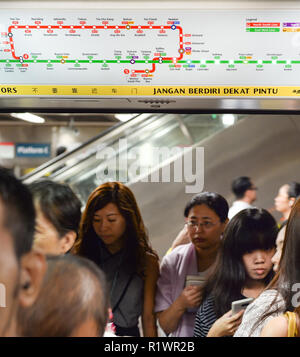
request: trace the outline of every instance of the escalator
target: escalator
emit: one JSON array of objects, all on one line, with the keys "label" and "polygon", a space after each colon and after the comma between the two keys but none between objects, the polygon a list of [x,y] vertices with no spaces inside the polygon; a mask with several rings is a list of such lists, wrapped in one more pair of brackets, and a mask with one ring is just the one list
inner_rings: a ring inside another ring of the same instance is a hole
[{"label": "escalator", "polygon": [[[25,183],[30,183],[47,175],[50,180],[68,183],[84,203],[94,188],[108,180],[120,181],[129,185],[136,182],[136,178],[146,172],[150,172],[153,165],[152,148],[160,148],[189,147],[222,130],[227,124],[222,122],[222,117],[217,115],[193,114],[138,114],[128,122],[119,124],[109,129],[70,152],[53,159],[22,178]],[[137,173],[134,177],[123,163],[128,161],[128,157],[134,150],[140,159],[137,165]],[[238,121],[242,116],[235,116]],[[168,156],[168,160],[173,159]]]}]

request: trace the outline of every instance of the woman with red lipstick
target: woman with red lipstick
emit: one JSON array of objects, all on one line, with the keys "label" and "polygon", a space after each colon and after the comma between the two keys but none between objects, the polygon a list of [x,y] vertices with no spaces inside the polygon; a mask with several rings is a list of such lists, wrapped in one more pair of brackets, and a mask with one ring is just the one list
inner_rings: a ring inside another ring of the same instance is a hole
[{"label": "woman with red lipstick", "polygon": [[187,230],[191,243],[183,245],[177,247],[163,258],[160,269],[160,276],[158,280],[156,297],[155,302],[155,309],[161,327],[167,335],[174,337],[193,337],[193,332],[196,312],[201,300],[201,289],[199,285],[206,280],[215,262],[220,245],[222,235],[228,220],[227,216],[229,207],[227,201],[221,195],[211,192],[203,192],[194,196],[187,204],[185,208],[184,213]]},{"label": "woman with red lipstick", "polygon": [[275,251],[275,243],[277,232],[277,227],[275,219],[266,210],[253,208],[254,209],[246,209],[238,213],[228,224],[225,231],[216,266],[214,271],[203,288],[202,303],[196,315],[194,334],[195,337],[211,337],[232,336],[240,324],[244,310],[234,315],[231,314],[231,305],[233,301],[249,298],[255,298],[262,292],[273,277],[272,263],[271,259]]},{"label": "woman with red lipstick", "polygon": [[103,270],[110,287],[110,301],[113,314],[113,322],[116,328],[116,336],[139,336],[138,319],[142,317],[143,334],[147,337],[157,337],[157,331],[154,311],[154,302],[156,283],[159,271],[158,256],[150,245],[144,224],[139,209],[132,191],[126,186],[119,182],[109,182],[101,185],[92,192],[87,202],[86,207],[83,213],[79,231],[79,238],[74,247],[73,252],[92,260]]}]

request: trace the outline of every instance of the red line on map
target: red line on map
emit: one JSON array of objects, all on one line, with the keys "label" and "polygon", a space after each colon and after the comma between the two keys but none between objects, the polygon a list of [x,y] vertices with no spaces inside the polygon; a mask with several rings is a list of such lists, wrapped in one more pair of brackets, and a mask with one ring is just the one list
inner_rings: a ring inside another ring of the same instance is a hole
[{"label": "red line on map", "polygon": [[[80,29],[127,29],[125,30],[134,29],[139,29],[137,30],[144,29],[158,29],[163,30],[172,28],[172,26],[145,26],[139,25],[131,26],[133,25],[121,26],[117,25],[115,26],[111,26],[103,25],[105,26],[87,25],[84,24],[80,25],[67,25],[69,26],[61,25],[13,25],[8,27],[8,33],[12,33],[13,30],[20,29],[73,29],[71,30]],[[183,45],[182,41],[183,33],[182,27],[176,25],[174,29],[179,30],[179,44],[180,46],[179,51],[180,55],[178,58],[174,57],[167,57],[153,58],[153,61],[166,61],[175,60],[177,61],[182,59],[184,52]],[[14,44],[12,36],[9,37],[10,41],[11,52],[14,59],[19,59],[21,58],[15,55],[15,51]],[[134,70],[133,73],[154,73],[156,68],[155,63],[152,63],[152,70]]]}]

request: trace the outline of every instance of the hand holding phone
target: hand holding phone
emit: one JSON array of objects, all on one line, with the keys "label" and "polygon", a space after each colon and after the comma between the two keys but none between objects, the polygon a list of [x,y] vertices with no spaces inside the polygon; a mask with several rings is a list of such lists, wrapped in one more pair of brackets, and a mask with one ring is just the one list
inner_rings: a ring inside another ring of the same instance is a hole
[{"label": "hand holding phone", "polygon": [[242,320],[243,312],[244,311],[240,311],[240,312],[234,315],[233,315],[231,310],[230,310],[214,322],[207,335],[207,337],[215,337],[232,336],[235,332],[239,326]]},{"label": "hand holding phone", "polygon": [[247,299],[243,299],[232,302],[232,315],[236,314],[237,313],[242,310],[245,310],[249,304],[253,302],[254,298],[245,298]]}]

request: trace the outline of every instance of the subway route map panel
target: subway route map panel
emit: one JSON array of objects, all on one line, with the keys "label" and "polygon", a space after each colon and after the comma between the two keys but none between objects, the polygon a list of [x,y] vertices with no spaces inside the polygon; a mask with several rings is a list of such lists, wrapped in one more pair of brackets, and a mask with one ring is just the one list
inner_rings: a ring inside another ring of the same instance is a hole
[{"label": "subway route map panel", "polygon": [[[300,60],[300,11],[240,10],[98,10],[0,10],[0,81],[1,95],[76,95],[80,94],[93,95],[140,95],[228,95],[299,96]],[[263,92],[253,91],[262,87]],[[144,89],[140,94],[136,88]]]}]

